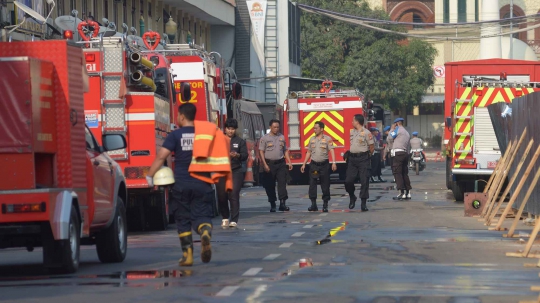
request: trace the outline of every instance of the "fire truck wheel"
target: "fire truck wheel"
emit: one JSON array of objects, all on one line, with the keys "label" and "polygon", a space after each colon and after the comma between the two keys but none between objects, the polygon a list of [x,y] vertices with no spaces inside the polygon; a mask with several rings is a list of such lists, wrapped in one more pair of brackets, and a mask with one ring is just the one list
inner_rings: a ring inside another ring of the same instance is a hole
[{"label": "fire truck wheel", "polygon": [[118,198],[116,210],[112,224],[106,229],[96,235],[96,245],[98,256],[101,262],[106,263],[114,263],[121,262],[125,259],[127,251],[127,231],[126,212],[123,200],[119,196]]},{"label": "fire truck wheel", "polygon": [[452,190],[455,200],[459,202],[464,201],[464,198],[465,184],[461,183],[462,182],[453,181],[452,184]]},{"label": "fire truck wheel", "polygon": [[451,158],[447,158],[446,161],[446,183],[447,189],[452,189],[452,182],[451,165]]},{"label": "fire truck wheel", "polygon": [[80,221],[75,207],[72,207],[71,210],[68,235],[68,240],[60,240],[56,241],[52,236],[52,232],[46,239],[43,245],[43,251],[45,266],[55,273],[63,274],[76,272],[79,266],[80,246]]}]

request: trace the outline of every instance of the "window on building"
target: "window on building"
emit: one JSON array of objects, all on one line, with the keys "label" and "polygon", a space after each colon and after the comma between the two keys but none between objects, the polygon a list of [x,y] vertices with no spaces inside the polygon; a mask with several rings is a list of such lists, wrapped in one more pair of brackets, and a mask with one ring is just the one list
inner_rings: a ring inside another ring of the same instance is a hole
[{"label": "window on building", "polygon": [[107,19],[109,18],[108,5],[108,0],[105,0],[103,3],[104,7],[103,8],[103,12],[104,18],[108,18]]},{"label": "window on building", "polygon": [[112,20],[110,20],[110,21],[115,23],[118,27],[119,23],[117,22],[118,6],[118,5],[116,1],[114,1],[113,4],[113,13]]},{"label": "window on building", "polygon": [[[92,11],[94,15],[92,15],[94,18],[94,20],[97,20],[98,10],[98,5],[97,0],[93,0]],[[91,15],[91,13],[88,14]]]},{"label": "window on building", "polygon": [[57,12],[58,16],[63,16],[64,14],[63,7],[64,9],[64,1],[62,0],[58,0],[56,4]]},{"label": "window on building", "polygon": [[[507,19],[510,18],[510,12],[506,13],[503,17],[503,19]],[[514,33],[513,35],[512,33],[512,37],[516,39],[519,39],[519,35],[518,33]],[[509,26],[511,22],[512,24],[512,21],[507,22],[507,23]],[[514,17],[516,17],[515,10],[513,16]],[[513,25],[516,27],[512,28],[515,30],[517,26]]]},{"label": "window on building", "polygon": [[450,0],[443,0],[443,23],[449,23],[450,5]]},{"label": "window on building", "polygon": [[148,4],[148,15],[151,19],[152,15],[152,4],[150,1]]},{"label": "window on building", "polygon": [[[424,23],[423,19],[422,18],[419,14],[413,13],[413,23]],[[423,26],[419,24],[417,26],[416,24],[412,26],[414,27],[412,28],[417,29],[422,29],[423,27]]]},{"label": "window on building", "polygon": [[[127,9],[127,0],[123,0],[123,14],[121,22],[122,20],[122,22],[127,24],[128,22],[127,18],[128,14]],[[120,25],[117,27],[119,28],[122,26]]]},{"label": "window on building", "polygon": [[74,0],[70,0],[70,10],[72,10],[76,9],[76,1]]},{"label": "window on building", "polygon": [[475,21],[479,21],[479,0],[475,0]]},{"label": "window on building", "polygon": [[82,0],[81,2],[82,6],[81,9],[82,19],[86,19],[87,15],[87,8],[88,10],[87,4],[87,0]]},{"label": "window on building", "polygon": [[458,22],[467,22],[467,0],[458,0]]},{"label": "window on building", "polygon": [[143,15],[144,15],[144,0],[140,0],[140,14]]},{"label": "window on building", "polygon": [[300,65],[300,58],[301,54],[300,43],[300,11],[297,6],[290,2],[288,2],[289,4],[288,32],[289,36],[289,61],[294,64]]},{"label": "window on building", "polygon": [[132,0],[131,18],[131,26],[135,26],[136,22],[137,19],[135,14],[136,10],[136,0]]}]

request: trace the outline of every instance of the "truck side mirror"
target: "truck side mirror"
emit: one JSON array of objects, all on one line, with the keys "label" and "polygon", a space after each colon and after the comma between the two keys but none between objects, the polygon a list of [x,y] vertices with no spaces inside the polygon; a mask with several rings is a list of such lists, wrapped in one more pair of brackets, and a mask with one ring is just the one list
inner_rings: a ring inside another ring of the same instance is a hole
[{"label": "truck side mirror", "polygon": [[179,96],[180,95],[182,103],[183,102],[187,102],[191,100],[191,86],[189,82],[181,82],[179,87],[175,85],[176,89],[177,87],[176,92]]},{"label": "truck side mirror", "polygon": [[258,140],[261,138],[261,132],[258,130],[256,130],[255,133],[255,139]]},{"label": "truck side mirror", "polygon": [[240,83],[236,82],[232,84],[232,91],[233,99],[237,100],[242,98],[242,86]]},{"label": "truck side mirror", "polygon": [[446,127],[451,128],[452,126],[452,117],[446,117]]},{"label": "truck side mirror", "polygon": [[121,149],[126,148],[127,145],[125,137],[123,135],[115,134],[107,134],[109,135],[104,135],[102,136],[103,148],[107,151],[112,151]]}]

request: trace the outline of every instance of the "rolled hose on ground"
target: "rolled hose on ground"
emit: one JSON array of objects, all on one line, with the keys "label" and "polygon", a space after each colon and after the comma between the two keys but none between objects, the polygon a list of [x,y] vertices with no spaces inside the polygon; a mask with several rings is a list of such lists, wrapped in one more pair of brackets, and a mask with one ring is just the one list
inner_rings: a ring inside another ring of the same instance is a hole
[{"label": "rolled hose on ground", "polygon": [[146,86],[154,92],[156,91],[156,86],[154,82],[151,78],[145,77],[141,71],[135,71],[131,76],[131,80],[136,83],[142,85]]},{"label": "rolled hose on ground", "polygon": [[152,62],[151,61],[144,58],[138,53],[133,53],[130,55],[130,59],[133,63],[141,65],[149,69],[154,69],[154,66]]}]

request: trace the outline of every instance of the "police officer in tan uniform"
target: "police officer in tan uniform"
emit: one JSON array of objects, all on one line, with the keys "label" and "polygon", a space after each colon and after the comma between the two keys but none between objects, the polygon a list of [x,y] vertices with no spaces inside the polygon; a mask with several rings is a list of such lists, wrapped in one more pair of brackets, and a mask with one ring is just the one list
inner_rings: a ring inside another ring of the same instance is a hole
[{"label": "police officer in tan uniform", "polygon": [[323,212],[328,212],[328,202],[330,199],[330,172],[329,153],[331,153],[333,162],[332,165],[332,171],[336,171],[337,167],[335,163],[335,156],[332,138],[323,134],[324,128],[325,126],[323,122],[317,121],[314,125],[314,130],[315,136],[311,137],[308,144],[306,156],[300,171],[304,174],[306,162],[311,158],[309,177],[309,197],[312,203],[308,210],[309,211],[318,211],[316,202],[317,192],[317,179],[319,179],[321,184],[323,204]]},{"label": "police officer in tan uniform", "polygon": [[346,174],[345,188],[349,195],[350,199],[349,209],[354,209],[357,198],[354,193],[355,189],[354,183],[359,175],[361,186],[360,194],[361,202],[361,211],[368,211],[366,204],[369,195],[370,157],[374,150],[374,142],[372,134],[364,126],[364,117],[360,114],[355,114],[352,124],[354,128],[350,134],[350,153],[348,159],[348,164]]},{"label": "police officer in tan uniform", "polygon": [[289,170],[292,170],[292,164],[289,155],[289,151],[286,145],[285,139],[283,135],[279,133],[280,121],[275,119],[272,119],[269,124],[270,128],[270,133],[263,136],[260,140],[259,148],[261,159],[264,159],[263,164],[265,173],[264,178],[264,187],[268,197],[269,202],[271,206],[270,212],[275,212],[277,199],[276,195],[275,186],[276,180],[278,184],[278,193],[280,202],[279,211],[289,211],[289,207],[286,206],[286,201],[288,197],[286,185],[288,174],[285,160],[287,160]]}]

